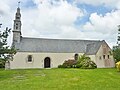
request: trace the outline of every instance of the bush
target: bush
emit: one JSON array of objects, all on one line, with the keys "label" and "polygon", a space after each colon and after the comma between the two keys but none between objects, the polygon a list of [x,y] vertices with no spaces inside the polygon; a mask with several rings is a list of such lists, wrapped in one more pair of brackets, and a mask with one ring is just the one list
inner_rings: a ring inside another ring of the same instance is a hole
[{"label": "bush", "polygon": [[77,61],[73,59],[74,60],[70,60],[70,59],[66,61],[65,60],[63,64],[58,66],[58,68],[78,68],[91,69],[97,68],[97,65],[92,61],[91,61],[90,57],[88,57],[84,55],[83,55],[79,57]]},{"label": "bush", "polygon": [[97,66],[93,61],[89,60],[84,60],[86,61],[82,61],[81,64],[82,65],[81,68],[88,69],[92,69],[97,68]]},{"label": "bush", "polygon": [[77,61],[73,59],[72,60],[70,59],[66,61],[65,60],[63,64],[58,66],[58,68],[75,68],[76,66]]},{"label": "bush", "polygon": [[81,68],[82,66],[79,62],[77,65],[76,63],[76,68]]},{"label": "bush", "polygon": [[91,69],[97,68],[97,65],[90,59],[91,58],[84,55],[83,55],[79,57],[78,60],[76,67],[78,68]]},{"label": "bush", "polygon": [[0,68],[5,68],[5,60],[4,59],[0,59]]},{"label": "bush", "polygon": [[118,71],[120,71],[120,61],[116,63],[116,68],[117,66]]},{"label": "bush", "polygon": [[70,60],[69,58],[69,60],[64,62],[63,65],[67,66],[68,68],[72,68],[74,64],[75,66],[76,62],[75,60]]},{"label": "bush", "polygon": [[67,68],[67,66],[65,65],[58,65],[58,68]]}]

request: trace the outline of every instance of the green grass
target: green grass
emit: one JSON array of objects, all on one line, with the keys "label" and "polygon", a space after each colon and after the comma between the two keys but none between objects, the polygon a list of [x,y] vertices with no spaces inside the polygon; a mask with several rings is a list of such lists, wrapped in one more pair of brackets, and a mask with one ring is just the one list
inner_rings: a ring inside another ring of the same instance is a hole
[{"label": "green grass", "polygon": [[6,70],[0,69],[0,90],[120,90],[120,72],[116,72],[118,71],[115,69],[38,69],[20,70]]}]

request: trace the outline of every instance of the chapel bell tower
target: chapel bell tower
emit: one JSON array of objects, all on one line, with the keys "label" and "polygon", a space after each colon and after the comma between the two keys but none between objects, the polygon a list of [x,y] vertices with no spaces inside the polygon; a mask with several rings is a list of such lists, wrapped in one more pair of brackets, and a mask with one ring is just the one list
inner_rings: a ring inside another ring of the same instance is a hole
[{"label": "chapel bell tower", "polygon": [[21,18],[20,9],[18,5],[17,11],[15,15],[15,17],[13,29],[13,43],[20,43],[21,37],[21,24],[22,26],[21,22]]}]

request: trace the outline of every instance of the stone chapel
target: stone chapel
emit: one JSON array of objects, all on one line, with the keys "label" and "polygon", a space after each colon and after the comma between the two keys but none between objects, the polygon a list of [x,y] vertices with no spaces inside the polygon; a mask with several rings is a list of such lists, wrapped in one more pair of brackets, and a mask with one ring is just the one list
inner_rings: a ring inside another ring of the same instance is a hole
[{"label": "stone chapel", "polygon": [[66,60],[75,58],[75,55],[82,55],[84,54],[88,56],[96,63],[98,68],[104,68],[113,67],[115,66],[114,62],[113,57],[110,53],[111,49],[108,45],[104,40],[100,41],[101,40],[81,40],[63,39],[58,39],[40,38],[31,38],[22,36],[21,29],[22,24],[21,23],[21,16],[20,9],[18,6],[15,16],[14,24],[13,29],[13,43],[12,45],[17,49],[17,53],[13,56],[13,60],[10,60],[9,63],[9,68],[12,69],[18,69],[35,68],[56,68]]}]

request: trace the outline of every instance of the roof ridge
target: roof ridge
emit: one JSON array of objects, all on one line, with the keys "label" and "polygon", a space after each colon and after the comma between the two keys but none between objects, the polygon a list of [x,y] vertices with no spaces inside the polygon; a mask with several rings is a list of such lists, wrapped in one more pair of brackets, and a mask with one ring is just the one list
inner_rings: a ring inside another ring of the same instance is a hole
[{"label": "roof ridge", "polygon": [[57,40],[70,41],[91,41],[98,42],[102,42],[104,40],[92,40],[80,39],[70,39],[58,38],[41,38],[29,37],[21,37],[24,39],[36,39],[49,40]]}]

